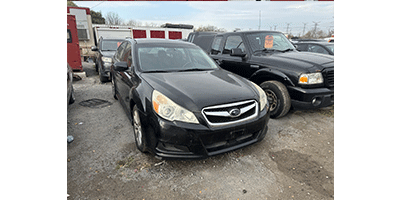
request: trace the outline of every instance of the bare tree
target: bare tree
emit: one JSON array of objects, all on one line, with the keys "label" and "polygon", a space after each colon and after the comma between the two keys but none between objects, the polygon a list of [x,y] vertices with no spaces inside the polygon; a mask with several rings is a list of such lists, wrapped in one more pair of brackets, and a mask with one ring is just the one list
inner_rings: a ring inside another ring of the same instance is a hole
[{"label": "bare tree", "polygon": [[120,16],[116,13],[112,12],[108,12],[106,16],[105,17],[106,21],[105,19],[106,24],[111,25],[122,25],[123,21],[123,19],[119,17]]},{"label": "bare tree", "polygon": [[209,26],[201,26],[194,30],[197,32],[209,32],[207,31],[216,32],[226,32],[226,29],[222,28],[219,28],[215,26],[207,25]]},{"label": "bare tree", "polygon": [[131,19],[126,23],[125,24],[125,25],[138,27],[139,26],[143,25],[142,24],[140,21],[136,21],[136,20]]}]

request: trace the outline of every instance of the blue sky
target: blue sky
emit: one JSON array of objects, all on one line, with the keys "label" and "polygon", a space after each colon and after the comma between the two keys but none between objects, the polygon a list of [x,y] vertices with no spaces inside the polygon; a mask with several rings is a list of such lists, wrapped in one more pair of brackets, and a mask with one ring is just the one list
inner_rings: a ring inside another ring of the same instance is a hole
[{"label": "blue sky", "polygon": [[95,11],[101,11],[104,17],[109,12],[115,12],[123,19],[127,21],[131,19],[141,22],[143,25],[153,23],[159,25],[166,23],[180,23],[191,24],[197,27],[211,25],[231,31],[237,28],[244,30],[254,30],[258,29],[259,23],[259,11],[261,11],[261,29],[273,30],[276,24],[276,30],[286,32],[288,23],[291,34],[298,34],[303,32],[304,23],[306,23],[306,32],[314,27],[314,22],[319,22],[318,28],[325,31],[329,29],[334,29],[334,2],[312,2],[308,1],[300,2],[264,2],[250,1],[210,2],[199,1],[183,2],[167,2],[163,1],[159,2],[154,1],[124,2],[75,1],[78,6],[88,7]]}]

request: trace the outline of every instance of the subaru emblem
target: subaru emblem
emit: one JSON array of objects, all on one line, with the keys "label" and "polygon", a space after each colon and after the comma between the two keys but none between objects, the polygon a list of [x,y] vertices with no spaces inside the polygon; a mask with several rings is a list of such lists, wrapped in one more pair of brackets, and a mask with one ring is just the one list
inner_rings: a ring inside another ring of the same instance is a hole
[{"label": "subaru emblem", "polygon": [[241,113],[240,109],[236,108],[234,108],[230,110],[229,113],[231,116],[232,117],[238,117]]}]

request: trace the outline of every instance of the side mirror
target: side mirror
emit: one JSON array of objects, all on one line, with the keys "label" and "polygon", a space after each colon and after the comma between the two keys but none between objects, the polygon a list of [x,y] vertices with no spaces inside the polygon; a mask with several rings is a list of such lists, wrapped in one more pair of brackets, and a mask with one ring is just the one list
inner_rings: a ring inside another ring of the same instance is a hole
[{"label": "side mirror", "polygon": [[117,62],[115,63],[114,64],[114,69],[117,71],[124,71],[128,70],[129,66],[128,66],[127,62]]},{"label": "side mirror", "polygon": [[99,50],[96,46],[92,46],[91,49],[93,51],[98,51]]},{"label": "side mirror", "polygon": [[230,54],[230,56],[242,57],[242,58],[246,56],[246,53],[243,52],[242,49],[238,48],[232,48]]}]

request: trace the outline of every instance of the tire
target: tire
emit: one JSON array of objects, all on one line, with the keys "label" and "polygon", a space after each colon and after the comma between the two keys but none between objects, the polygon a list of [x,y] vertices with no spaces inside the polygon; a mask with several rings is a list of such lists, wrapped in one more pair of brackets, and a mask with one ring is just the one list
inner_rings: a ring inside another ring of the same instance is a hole
[{"label": "tire", "polygon": [[132,121],[133,123],[134,135],[136,146],[138,150],[144,153],[147,152],[146,142],[144,132],[142,128],[141,121],[139,115],[139,111],[136,105],[135,105],[132,111]]},{"label": "tire", "polygon": [[266,81],[262,83],[261,82],[260,87],[265,91],[270,107],[270,118],[276,119],[284,116],[289,112],[291,105],[291,100],[287,89],[281,82],[275,81]]},{"label": "tire", "polygon": [[99,78],[102,83],[104,83],[108,81],[108,78],[101,75],[101,73],[99,73]]},{"label": "tire", "polygon": [[74,91],[73,87],[71,87],[71,91],[70,96],[68,102],[69,105],[73,104],[75,102]]},{"label": "tire", "polygon": [[114,99],[118,100],[118,98],[116,94],[116,88],[114,79],[113,79],[111,74],[110,74],[112,85],[112,92]]}]

